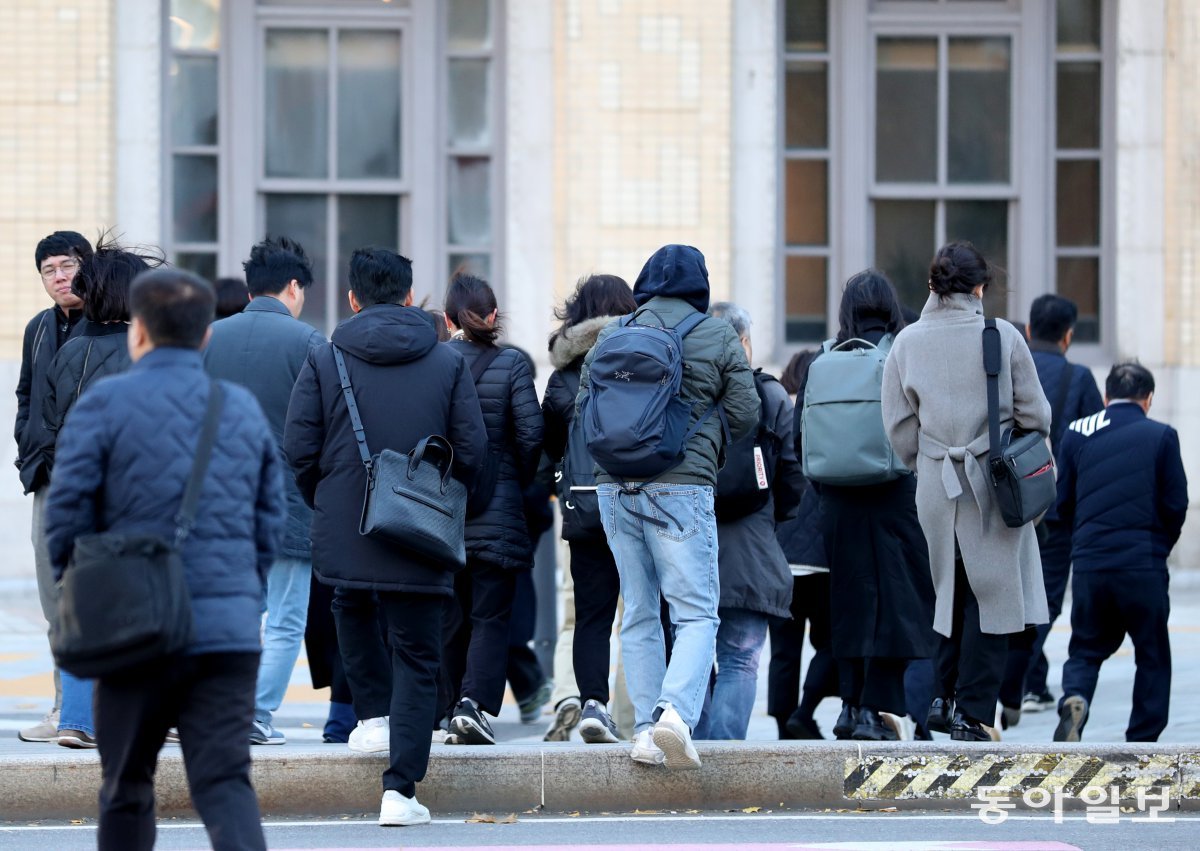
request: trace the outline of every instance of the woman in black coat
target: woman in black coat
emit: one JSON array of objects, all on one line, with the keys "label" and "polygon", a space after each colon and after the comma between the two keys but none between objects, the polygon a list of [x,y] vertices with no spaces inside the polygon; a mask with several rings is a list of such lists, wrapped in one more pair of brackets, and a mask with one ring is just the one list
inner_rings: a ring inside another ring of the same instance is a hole
[{"label": "woman in black coat", "polygon": [[[597,529],[594,535],[569,540],[571,578],[575,586],[575,631],[573,640],[572,659],[578,694],[556,705],[556,719],[547,740],[567,740],[571,729],[583,719],[579,734],[589,743],[612,743],[619,740],[608,710],[609,695],[610,639],[621,586],[614,559],[602,529]],[[556,465],[563,460],[573,420],[582,364],[601,330],[615,317],[637,310],[630,286],[618,276],[600,274],[583,278],[557,315],[563,324],[552,334],[549,344],[551,362],[555,369],[548,382],[542,405],[546,434],[545,445],[546,453]]]},{"label": "woman in black coat", "polygon": [[461,354],[473,377],[487,434],[488,450],[468,511],[466,533],[467,567],[455,576],[455,601],[446,620],[442,699],[447,707],[453,744],[495,744],[494,734],[484,714],[499,715],[505,688],[511,616],[519,572],[532,569],[533,549],[524,512],[523,490],[537,472],[543,438],[543,421],[528,364],[519,351],[495,345],[500,332],[496,299],[488,283],[469,275],[457,275],[450,284],[445,305],[446,323],[455,336],[446,345]]},{"label": "woman in black coat", "polygon": [[[130,284],[138,274],[151,268],[147,258],[112,243],[99,245],[92,256],[84,261],[73,283],[73,291],[82,299],[83,325],[57,352],[47,373],[48,384],[41,412],[48,444],[44,447],[45,468],[52,478],[55,446],[58,433],[78,398],[98,379],[126,371],[131,362],[127,346]],[[67,748],[96,748],[92,698],[92,681],[79,679],[63,670],[61,674],[63,693],[58,743]]]},{"label": "woman in black coat", "polygon": [[[819,484],[825,548],[830,567],[832,652],[837,661],[843,709],[833,732],[838,739],[898,739],[897,732],[882,722],[880,711],[900,716],[908,715],[903,678],[909,660],[929,657],[934,650],[932,629],[933,595],[927,544],[918,520],[915,503],[915,478],[908,475],[881,484],[849,487]],[[874,345],[905,326],[892,284],[878,271],[868,270],[852,277],[846,284],[840,308],[840,327],[836,343],[860,338]],[[802,416],[795,416],[794,440],[798,456],[802,458]],[[797,398],[803,400],[809,376],[803,375]]]}]

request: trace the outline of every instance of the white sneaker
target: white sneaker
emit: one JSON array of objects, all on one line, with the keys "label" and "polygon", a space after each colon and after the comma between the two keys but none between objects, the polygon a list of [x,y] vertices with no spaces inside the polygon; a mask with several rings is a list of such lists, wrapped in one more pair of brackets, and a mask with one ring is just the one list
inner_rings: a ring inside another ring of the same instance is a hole
[{"label": "white sneaker", "polygon": [[416,800],[415,796],[411,798],[402,796],[399,792],[392,790],[386,790],[383,795],[380,814],[378,822],[380,826],[410,826],[430,823],[431,819],[430,811]]},{"label": "white sneaker", "polygon": [[388,752],[390,747],[390,731],[388,715],[359,721],[355,729],[350,732],[348,739],[348,747],[352,752],[361,753],[375,753]]},{"label": "white sneaker", "polygon": [[660,748],[664,755],[664,765],[671,770],[692,770],[701,768],[701,762],[692,741],[690,730],[673,707],[667,703],[652,731],[653,741]]},{"label": "white sneaker", "polygon": [[663,764],[664,758],[663,752],[654,741],[651,730],[647,729],[636,734],[633,740],[633,745],[630,755],[632,760],[639,763],[656,766]]}]

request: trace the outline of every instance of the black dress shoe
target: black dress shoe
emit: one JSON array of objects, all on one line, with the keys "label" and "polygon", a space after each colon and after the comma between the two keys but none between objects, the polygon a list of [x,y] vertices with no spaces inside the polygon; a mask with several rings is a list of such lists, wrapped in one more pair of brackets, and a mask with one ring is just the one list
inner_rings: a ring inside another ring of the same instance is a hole
[{"label": "black dress shoe", "polygon": [[895,741],[899,739],[898,733],[892,728],[885,724],[877,711],[867,707],[858,708],[856,715],[857,722],[851,737],[856,740],[885,741]]},{"label": "black dress shoe", "polygon": [[835,738],[839,740],[846,740],[850,739],[857,724],[857,709],[843,702],[843,706],[833,730]]},{"label": "black dress shoe", "polygon": [[797,711],[788,719],[785,725],[786,730],[790,737],[797,740],[820,740],[824,739],[820,729],[815,720],[810,717],[802,717]]},{"label": "black dress shoe", "polygon": [[926,720],[925,727],[928,731],[950,734],[952,722],[952,699],[940,696],[932,701]]},{"label": "black dress shoe", "polygon": [[986,726],[980,722],[961,713],[955,712],[951,726],[951,738],[955,741],[997,741],[998,737],[993,729]]}]

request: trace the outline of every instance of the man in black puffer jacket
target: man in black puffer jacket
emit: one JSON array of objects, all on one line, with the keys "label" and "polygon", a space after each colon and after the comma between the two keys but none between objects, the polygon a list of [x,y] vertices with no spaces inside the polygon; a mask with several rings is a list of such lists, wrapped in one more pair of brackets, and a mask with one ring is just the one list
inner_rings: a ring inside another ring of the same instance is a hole
[{"label": "man in black puffer jacket", "polygon": [[[329,344],[312,349],[297,380],[288,410],[283,446],[305,500],[314,510],[311,539],[314,571],[320,581],[335,587],[334,613],[342,656],[360,724],[351,735],[351,748],[360,751],[390,751],[390,763],[384,774],[380,825],[410,825],[430,822],[429,811],[415,800],[415,786],[426,774],[436,702],[444,601],[454,593],[452,566],[426,560],[358,532],[366,479],[333,354],[334,345],[343,352],[370,452],[410,452],[422,438],[435,434],[446,436],[454,450],[454,477],[470,485],[482,463],[486,446],[484,426],[471,376],[461,355],[439,344],[432,317],[412,305],[411,261],[383,249],[360,249],[350,258],[350,302],[356,314],[338,325]],[[380,642],[376,598],[387,622],[391,652]]]},{"label": "man in black puffer jacket", "polygon": [[1135,362],[1114,365],[1106,381],[1106,409],[1072,423],[1061,444],[1057,502],[1059,517],[1072,528],[1072,633],[1063,674],[1063,698],[1059,705],[1060,722],[1054,734],[1055,741],[1080,741],[1103,661],[1117,651],[1128,633],[1134,644],[1136,663],[1134,702],[1126,733],[1129,742],[1155,742],[1167,725],[1170,697],[1171,669],[1167,557],[1180,537],[1188,506],[1187,482],[1176,429],[1148,418],[1155,387],[1151,372]]}]

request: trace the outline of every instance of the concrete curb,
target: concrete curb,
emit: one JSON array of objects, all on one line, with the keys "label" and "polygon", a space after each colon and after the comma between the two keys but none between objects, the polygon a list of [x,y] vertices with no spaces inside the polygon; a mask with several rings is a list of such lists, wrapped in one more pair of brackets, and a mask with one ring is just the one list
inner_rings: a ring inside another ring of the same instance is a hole
[{"label": "concrete curb,", "polygon": [[[1062,793],[1070,806],[1087,789],[1117,789],[1122,801],[1134,800],[1138,789],[1169,789],[1172,808],[1200,809],[1200,746],[1130,745],[1001,745],[997,743],[701,743],[702,771],[677,773],[630,762],[627,746],[503,745],[492,747],[434,747],[429,773],[417,792],[421,801],[436,812],[521,812],[537,808],[551,812],[764,808],[847,808],[893,806],[939,809],[970,806],[983,787],[998,787],[1020,800],[1021,792],[1035,787]],[[287,747],[254,749],[253,779],[265,817],[370,812],[378,808],[385,757],[352,754],[341,748],[303,750]],[[69,752],[39,757],[13,756],[0,758],[0,820],[95,817],[101,767],[96,753]],[[168,749],[160,757],[156,783],[158,811],[161,816],[192,815],[181,755]]]}]

